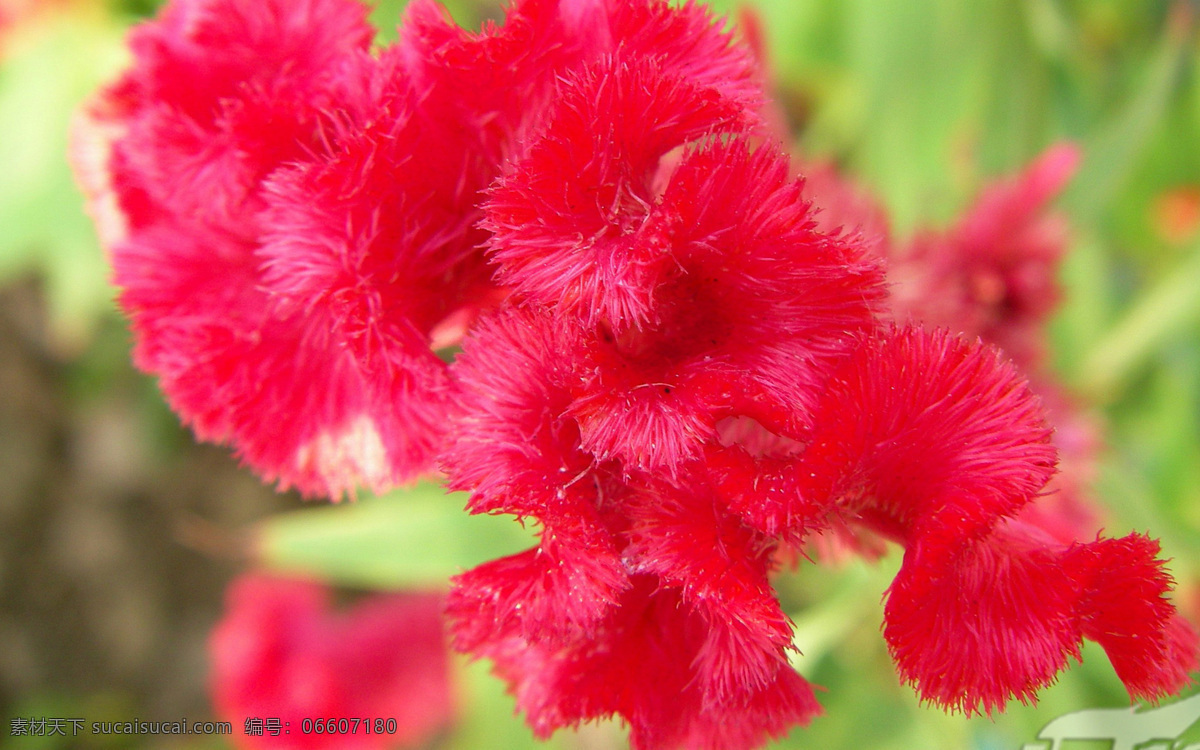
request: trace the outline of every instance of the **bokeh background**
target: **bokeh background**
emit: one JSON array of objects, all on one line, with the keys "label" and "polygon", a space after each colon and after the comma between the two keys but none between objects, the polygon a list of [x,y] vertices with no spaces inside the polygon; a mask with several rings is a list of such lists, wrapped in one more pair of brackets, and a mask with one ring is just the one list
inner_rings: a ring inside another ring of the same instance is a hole
[{"label": "bokeh background", "polygon": [[[214,738],[8,737],[10,716],[62,716],[100,720],[215,718],[207,692],[206,638],[220,615],[224,587],[240,570],[268,563],[323,576],[352,589],[439,585],[448,572],[519,544],[522,531],[503,519],[469,519],[427,487],[400,510],[386,497],[330,509],[266,488],[219,447],[197,446],[162,402],[153,381],[131,369],[127,326],[113,305],[104,260],[66,162],[69,119],[86,96],[121,69],[125,29],[157,8],[154,0],[0,0],[0,600],[0,747],[223,748]],[[1094,492],[1108,510],[1107,534],[1147,531],[1160,538],[1179,584],[1178,605],[1200,622],[1200,47],[1200,3],[1177,0],[713,0],[718,11],[735,15],[749,6],[762,23],[775,91],[804,153],[834,160],[888,206],[896,235],[952,220],[990,177],[1014,171],[1051,143],[1071,139],[1085,151],[1080,172],[1058,204],[1072,224],[1070,251],[1060,272],[1066,298],[1051,327],[1055,372],[1094,409],[1108,433]],[[797,626],[798,669],[827,690],[819,695],[827,713],[777,745],[798,748],[1020,748],[1048,721],[1068,711],[1128,703],[1103,653],[1094,647],[1032,706],[1016,706],[1003,716],[967,719],[924,706],[896,678],[879,631],[882,594],[899,561],[894,553],[878,563],[850,562],[836,569],[804,565],[778,578],[778,590]],[[437,748],[515,748],[536,746],[484,665],[458,665],[460,720],[432,743]],[[549,747],[623,748],[620,728],[602,725],[556,736]],[[456,20],[471,28],[501,12],[486,0],[446,2]],[[374,13],[383,40],[390,38],[403,2],[385,0]],[[1182,739],[1200,742],[1199,726]]]}]

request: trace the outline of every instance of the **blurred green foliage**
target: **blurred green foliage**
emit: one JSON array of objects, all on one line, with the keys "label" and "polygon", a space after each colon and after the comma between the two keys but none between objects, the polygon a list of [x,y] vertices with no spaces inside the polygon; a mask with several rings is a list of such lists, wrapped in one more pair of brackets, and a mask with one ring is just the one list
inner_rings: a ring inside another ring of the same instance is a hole
[{"label": "blurred green foliage", "polygon": [[32,12],[6,31],[0,56],[0,226],[0,279],[34,271],[41,275],[52,314],[54,335],[61,348],[75,352],[83,348],[96,320],[110,306],[106,264],[97,247],[91,222],[86,218],[67,163],[68,133],[72,116],[82,99],[115,73],[124,56],[121,46],[122,23],[93,5]]},{"label": "blurred green foliage", "polygon": [[[1114,513],[1107,534],[1144,530],[1160,537],[1194,618],[1200,611],[1200,209],[1200,38],[1195,3],[1158,0],[756,0],[748,5],[763,23],[776,91],[793,119],[800,151],[834,158],[882,197],[901,236],[923,222],[948,222],[989,176],[1016,169],[1053,141],[1070,139],[1084,146],[1085,163],[1061,205],[1073,222],[1072,251],[1061,273],[1067,297],[1051,328],[1057,372],[1097,407],[1110,428],[1098,493]],[[156,4],[148,0],[119,3],[63,3],[7,30],[0,63],[0,281],[31,273],[41,277],[63,352],[82,351],[99,319],[113,315],[103,261],[64,159],[70,113],[120,65],[122,28]],[[1054,717],[1079,708],[1123,705],[1127,700],[1103,653],[1094,647],[1032,706],[1016,706],[1003,716],[966,719],[919,705],[911,690],[898,683],[879,632],[882,595],[899,560],[894,554],[878,564],[855,562],[834,570],[805,565],[780,577],[777,589],[796,622],[799,670],[826,689],[820,696],[826,714],[777,745],[790,748],[1018,748]],[[436,581],[490,556],[518,548],[531,535],[504,518],[470,519],[461,512],[462,498],[441,498],[426,486],[408,498],[385,497],[350,506],[309,508],[267,522],[257,530],[262,552],[279,567],[315,571],[347,585],[389,587]],[[444,746],[454,748],[534,746],[501,686],[478,664],[464,668],[464,721]],[[455,19],[470,27],[498,14],[494,5],[476,0],[447,4]],[[560,732],[554,746],[609,746],[620,733],[600,727],[582,737]],[[383,39],[392,38],[404,0],[383,0],[373,13]],[[718,12],[739,13],[740,0],[712,0]],[[103,373],[105,368],[79,362],[81,373]]]},{"label": "blurred green foliage", "polygon": [[259,554],[282,572],[304,576],[319,575],[346,585],[380,589],[443,587],[448,576],[493,559],[520,552],[536,543],[532,534],[506,517],[490,516],[464,517],[465,493],[446,494],[439,485],[423,483],[413,488],[381,497],[366,498],[347,506],[328,505],[271,518],[256,536]]}]

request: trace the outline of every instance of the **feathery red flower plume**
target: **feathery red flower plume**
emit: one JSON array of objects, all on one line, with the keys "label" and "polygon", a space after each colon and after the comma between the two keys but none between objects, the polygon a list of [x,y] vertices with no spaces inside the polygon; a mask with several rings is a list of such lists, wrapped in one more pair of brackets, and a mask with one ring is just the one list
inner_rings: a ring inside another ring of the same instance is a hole
[{"label": "feathery red flower plume", "polygon": [[1197,664],[1198,645],[1164,596],[1172,583],[1156,557],[1158,545],[1141,535],[1064,545],[1042,529],[1014,518],[1043,488],[1053,472],[1054,453],[1039,405],[1011,364],[1000,359],[996,350],[967,344],[944,334],[912,328],[897,330],[855,352],[828,386],[825,415],[801,461],[813,479],[814,500],[827,495],[837,503],[839,513],[905,545],[905,560],[888,593],[884,633],[901,675],[926,699],[967,712],[1001,710],[1011,697],[1027,703],[1078,653],[1083,637],[1101,643],[1133,697],[1157,698],[1180,690]]},{"label": "feathery red flower plume", "polygon": [[[363,8],[349,0],[243,3],[238,0],[179,0],[134,35],[135,66],[94,104],[81,130],[99,150],[82,152],[81,177],[105,224],[122,304],[134,320],[138,364],[159,376],[169,400],[202,439],[229,441],[258,472],[309,494],[340,495],[363,483],[379,489],[441,466],[475,513],[509,514],[541,525],[538,546],[458,575],[446,604],[456,648],[494,661],[538,736],[597,717],[622,716],[636,748],[753,748],[819,713],[812,687],[791,668],[792,628],[769,583],[776,557],[821,533],[877,535],[905,545],[905,559],[887,595],[884,632],[901,676],[925,699],[967,712],[1000,710],[1010,699],[1030,700],[1090,638],[1103,646],[1132,696],[1153,698],[1178,689],[1197,662],[1197,637],[1163,597],[1171,585],[1154,542],[1140,535],[1080,542],[1030,511],[1054,472],[1055,455],[1041,405],[999,350],[940,331],[882,324],[887,221],[872,203],[820,172],[807,189],[776,144],[763,143],[761,80],[753,56],[698,5],[649,0],[523,0],[477,34],[460,30],[429,0],[410,4],[397,44],[371,55]],[[989,191],[958,226],[893,259],[917,296],[897,295],[897,315],[948,324],[1032,362],[1061,243],[1042,210],[1074,168],[1074,150],[1053,149],[1020,178]],[[215,636],[221,705],[247,710],[260,697],[291,701],[300,717],[350,710],[339,701],[362,689],[373,713],[390,712],[378,680],[343,681],[343,666],[366,668],[358,624],[328,624],[314,588],[278,593],[254,580],[237,588],[233,613]],[[955,289],[940,305],[919,306],[934,283]],[[434,350],[462,341],[463,352],[449,365]]]}]

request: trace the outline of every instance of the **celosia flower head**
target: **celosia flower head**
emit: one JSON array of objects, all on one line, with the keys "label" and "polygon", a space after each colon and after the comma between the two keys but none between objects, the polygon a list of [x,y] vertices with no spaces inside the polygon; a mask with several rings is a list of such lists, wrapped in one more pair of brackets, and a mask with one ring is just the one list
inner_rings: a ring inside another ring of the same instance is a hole
[{"label": "celosia flower head", "polygon": [[[1045,325],[1060,296],[1055,279],[1068,242],[1065,218],[1053,210],[1052,202],[1075,172],[1081,154],[1075,146],[1065,143],[1052,146],[1017,174],[990,181],[972,205],[947,229],[919,228],[912,239],[902,242],[890,235],[886,213],[864,188],[826,164],[803,164],[823,228],[859,234],[876,253],[888,258],[891,316],[896,320],[940,327],[998,346],[1034,379],[1034,387],[1054,428],[1053,442],[1059,453],[1059,470],[1039,502],[1022,508],[1021,517],[1066,543],[1094,535],[1102,525],[1102,513],[1088,495],[1102,436],[1101,422],[1049,372],[1042,361],[1049,342]],[[833,540],[819,539],[822,550],[840,550],[839,540],[873,554],[878,547],[863,547],[861,533],[851,540],[842,530]]]},{"label": "celosia flower head", "polygon": [[399,366],[371,369],[353,357],[327,306],[296,305],[271,291],[261,248],[270,231],[271,175],[338,149],[334,136],[369,110],[370,30],[363,5],[337,0],[250,4],[226,0],[204,0],[169,5],[161,17],[138,28],[131,38],[135,65],[90,107],[90,124],[106,137],[109,175],[97,197],[98,211],[115,204],[125,231],[113,235],[109,248],[122,306],[130,313],[137,339],[136,362],[157,375],[168,399],[203,439],[232,442],[246,461],[268,477],[310,493],[338,495],[361,483],[383,487],[428,465],[435,439],[418,429],[406,434],[398,425],[421,419],[423,398],[397,403],[393,396],[415,378]]},{"label": "celosia flower head", "polygon": [[[445,603],[456,648],[493,661],[537,736],[601,717],[621,717],[636,748],[754,748],[820,712],[813,687],[791,667],[792,627],[769,582],[780,555],[827,533],[888,539],[905,547],[903,564],[887,594],[884,634],[900,674],[925,700],[968,712],[1000,710],[1011,699],[1030,701],[1090,638],[1103,646],[1133,697],[1156,697],[1179,689],[1196,663],[1196,637],[1164,598],[1171,584],[1150,538],[1069,540],[1026,516],[1055,471],[1056,455],[1042,409],[1016,368],[993,345],[908,323],[911,314],[885,307],[886,220],[818,174],[808,187],[763,126],[761,81],[754,54],[697,5],[648,0],[522,0],[501,23],[467,33],[427,0],[409,6],[396,44],[371,54],[361,8],[349,0],[249,5],[243,0],[179,1],[134,36],[135,66],[90,109],[90,132],[105,154],[102,171],[83,171],[98,210],[116,204],[120,227],[109,249],[138,341],[137,362],[159,376],[169,399],[203,438],[228,441],[261,473],[311,494],[337,495],[360,484],[383,487],[441,466],[451,488],[470,492],[469,512],[513,515],[541,526],[536,547],[459,574]],[[303,626],[320,607],[309,589],[278,597],[234,596],[243,622],[279,624],[249,648],[244,671],[222,661],[222,704],[237,707],[311,683],[296,710],[333,711],[360,686],[337,682],[355,626]],[[1053,152],[1014,184],[992,191],[945,242],[961,250],[946,274],[1001,279],[1017,327],[1045,313],[1038,274],[1055,250],[1038,212],[1070,172],[1074,152]],[[970,320],[965,332],[1000,340],[996,320]],[[312,632],[344,629],[341,646],[325,651]],[[217,633],[218,652],[237,640],[239,615]],[[213,64],[213,76],[192,89],[179,82]],[[462,342],[457,358],[437,350]]]},{"label": "celosia flower head", "polygon": [[[369,748],[421,747],[451,720],[453,714],[448,655],[442,633],[440,595],[415,593],[372,595],[344,612],[330,611],[330,590],[314,582],[252,573],[236,580],[227,593],[226,611],[210,637],[212,691],[218,713],[239,728],[247,718],[278,718],[290,728],[287,733],[254,735],[234,732],[246,748]],[[375,717],[394,720],[394,730],[359,727],[357,731],[328,733],[301,731],[306,720],[354,718],[373,722]]]},{"label": "celosia flower head", "polygon": [[454,344],[477,314],[501,298],[482,248],[488,235],[479,225],[483,192],[508,160],[523,153],[564,77],[616,52],[650,58],[688,85],[744,105],[759,99],[751,58],[714,27],[700,5],[674,10],[659,2],[577,3],[531,0],[513,6],[506,23],[472,34],[459,29],[430,1],[409,7],[399,42],[373,57],[364,6],[351,0],[248,4],[234,0],[176,2],[131,36],[135,65],[93,103],[80,129],[79,172],[104,227],[122,305],[134,321],[139,366],[158,375],[166,396],[201,438],[232,443],[245,461],[281,486],[336,497],[364,484],[378,490],[427,472],[445,439],[443,429],[455,386],[444,361],[431,350]]},{"label": "celosia flower head", "polygon": [[[820,489],[838,500],[838,512],[905,545],[904,562],[888,593],[884,632],[902,677],[913,684],[923,698],[966,712],[1000,710],[1011,697],[1027,702],[1078,654],[1084,637],[1102,645],[1134,698],[1152,698],[1181,689],[1197,663],[1196,643],[1164,597],[1172,582],[1155,556],[1158,545],[1141,535],[1063,544],[1038,528],[1011,518],[1033,501],[1052,474],[1054,454],[1038,405],[1012,368],[990,351],[968,346],[945,335],[903,329],[857,352],[831,382],[826,403],[844,418],[824,420],[803,459]],[[900,392],[884,386],[890,373],[921,371],[923,378]]]}]

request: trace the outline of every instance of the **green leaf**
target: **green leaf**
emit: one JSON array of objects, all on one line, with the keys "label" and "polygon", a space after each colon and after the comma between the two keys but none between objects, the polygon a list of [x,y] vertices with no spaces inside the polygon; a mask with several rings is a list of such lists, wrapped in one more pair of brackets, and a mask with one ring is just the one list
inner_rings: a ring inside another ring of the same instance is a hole
[{"label": "green leaf", "polygon": [[1187,259],[1139,298],[1109,332],[1093,345],[1080,370],[1079,386],[1083,392],[1096,400],[1105,401],[1114,398],[1132,375],[1152,357],[1163,343],[1200,319],[1200,247]]},{"label": "green leaf", "polygon": [[488,560],[512,554],[535,544],[534,534],[509,516],[469,516],[464,509],[465,493],[445,493],[438,485],[422,484],[415,487],[351,503],[309,508],[277,516],[266,521],[256,530],[256,551],[264,565],[288,572],[312,575],[340,584],[382,589],[445,586],[449,577]]},{"label": "green leaf", "polygon": [[1107,122],[1099,124],[1084,144],[1085,161],[1063,200],[1077,222],[1083,225],[1091,225],[1102,216],[1133,171],[1167,112],[1187,58],[1187,36],[1168,26],[1130,101]]},{"label": "green leaf", "polygon": [[439,750],[476,750],[480,748],[503,748],[507,750],[584,750],[588,748],[620,748],[626,744],[622,741],[624,733],[613,721],[590,722],[576,729],[559,730],[547,740],[538,740],[517,711],[515,701],[502,680],[491,673],[491,664],[488,660],[469,661],[460,657],[456,662],[456,678],[461,704],[465,707],[449,736],[438,745]]},{"label": "green leaf", "polygon": [[121,44],[122,31],[113,20],[94,13],[48,14],[13,29],[15,53],[0,68],[0,160],[0,228],[0,281],[15,274],[37,272],[46,282],[56,343],[69,350],[81,350],[98,316],[111,309],[111,291],[106,281],[106,267],[89,220],[83,215],[82,200],[67,163],[68,129],[73,112],[105,80],[112,76],[125,56]]},{"label": "green leaf", "polygon": [[1097,342],[1105,333],[1113,318],[1116,293],[1114,286],[1115,271],[1113,267],[1112,250],[1105,243],[1106,237],[1091,231],[1081,230],[1071,250],[1064,259],[1059,271],[1064,290],[1064,297],[1050,324],[1054,368],[1070,381],[1077,381],[1083,359],[1091,352]]}]

